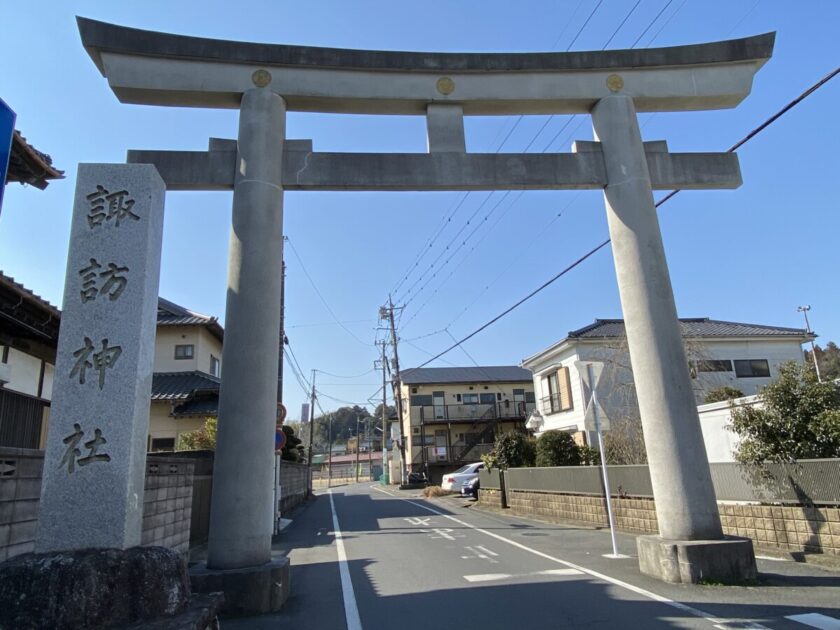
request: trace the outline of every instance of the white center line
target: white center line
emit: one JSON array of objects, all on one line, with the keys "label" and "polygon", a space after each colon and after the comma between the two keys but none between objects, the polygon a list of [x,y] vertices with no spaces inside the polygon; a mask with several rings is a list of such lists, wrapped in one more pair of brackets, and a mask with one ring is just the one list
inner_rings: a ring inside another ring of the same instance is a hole
[{"label": "white center line", "polygon": [[[375,489],[391,496],[396,497],[418,507],[448,519],[458,524],[489,536],[510,545],[551,561],[566,566],[648,598],[672,607],[697,617],[702,618],[719,627],[726,627],[732,620],[721,619],[704,611],[670,599],[629,583],[555,557],[499,535],[472,525],[455,517],[439,511],[418,502],[400,497],[380,488]],[[747,630],[770,630],[768,627],[755,622],[738,620],[738,627]]]},{"label": "white center line", "polygon": [[785,618],[799,623],[822,630],[840,630],[840,620],[824,615],[816,613],[810,613],[808,614],[804,614],[788,616]]},{"label": "white center line", "polygon": [[333,526],[338,558],[347,630],[362,630],[362,626],[359,615],[358,609],[348,565],[346,553],[335,507],[332,490],[329,490],[329,495],[332,514]]}]

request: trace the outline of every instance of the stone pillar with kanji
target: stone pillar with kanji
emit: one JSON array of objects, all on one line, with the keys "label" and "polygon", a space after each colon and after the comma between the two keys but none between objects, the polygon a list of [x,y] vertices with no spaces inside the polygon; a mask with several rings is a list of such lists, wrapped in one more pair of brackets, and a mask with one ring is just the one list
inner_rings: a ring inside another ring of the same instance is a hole
[{"label": "stone pillar with kanji", "polygon": [[146,447],[153,366],[164,207],[165,185],[154,166],[141,164],[79,164],[51,410],[49,421],[36,548],[37,552],[92,548],[127,548],[141,544]]}]

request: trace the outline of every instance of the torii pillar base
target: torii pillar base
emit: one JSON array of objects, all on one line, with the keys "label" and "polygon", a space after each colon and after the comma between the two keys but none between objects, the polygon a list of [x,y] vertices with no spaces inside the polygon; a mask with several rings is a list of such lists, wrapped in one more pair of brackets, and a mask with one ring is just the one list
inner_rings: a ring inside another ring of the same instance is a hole
[{"label": "torii pillar base", "polygon": [[751,538],[728,537],[718,540],[698,540],[690,541],[668,540],[656,535],[637,537],[637,548],[641,572],[669,583],[687,583],[694,584],[704,582],[731,584],[740,584],[752,582],[757,579],[757,571],[753,547]]},{"label": "torii pillar base", "polygon": [[221,617],[238,617],[259,615],[279,611],[288,598],[290,591],[290,563],[287,557],[277,556],[270,562],[258,566],[233,569],[208,569],[205,563],[190,568],[190,579],[193,592],[200,593],[224,593],[224,602],[220,611]]}]

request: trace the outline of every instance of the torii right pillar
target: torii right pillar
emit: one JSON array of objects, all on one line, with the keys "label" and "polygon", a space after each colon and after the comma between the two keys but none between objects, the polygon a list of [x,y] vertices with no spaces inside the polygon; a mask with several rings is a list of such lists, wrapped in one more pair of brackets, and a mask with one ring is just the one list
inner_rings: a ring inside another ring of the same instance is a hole
[{"label": "torii right pillar", "polygon": [[751,539],[724,537],[681,335],[652,189],[649,171],[632,96],[617,94],[600,99],[591,111],[596,139],[601,143],[607,178],[604,191],[610,235],[636,390],[639,403],[660,535],[637,538],[640,571],[670,582],[695,583],[704,579],[729,583],[753,580],[757,574]]}]

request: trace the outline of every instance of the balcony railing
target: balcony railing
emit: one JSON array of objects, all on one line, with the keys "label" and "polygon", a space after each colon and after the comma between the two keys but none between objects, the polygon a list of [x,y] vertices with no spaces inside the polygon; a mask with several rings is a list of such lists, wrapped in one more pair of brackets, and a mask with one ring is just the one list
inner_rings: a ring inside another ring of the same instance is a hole
[{"label": "balcony railing", "polygon": [[540,399],[540,412],[546,415],[571,409],[571,407],[563,408],[562,405],[561,395],[557,393]]},{"label": "balcony railing", "polygon": [[475,462],[480,460],[481,455],[491,452],[494,447],[494,443],[481,443],[470,446],[463,444],[455,443],[449,448],[444,447],[426,446],[426,461],[431,464],[452,463],[450,464]]},{"label": "balcony railing", "polygon": [[500,420],[525,420],[536,405],[532,402],[512,401],[501,401],[492,403],[443,405],[411,406],[411,413],[412,423],[419,421],[425,424],[452,422],[470,422]]}]

